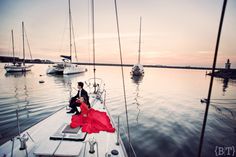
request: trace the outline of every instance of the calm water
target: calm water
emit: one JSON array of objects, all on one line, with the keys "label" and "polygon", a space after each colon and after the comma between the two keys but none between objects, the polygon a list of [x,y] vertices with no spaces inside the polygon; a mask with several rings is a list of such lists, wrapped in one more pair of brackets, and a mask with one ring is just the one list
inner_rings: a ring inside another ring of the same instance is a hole
[{"label": "calm water", "polygon": [[[126,94],[127,99],[130,134],[132,144],[138,157],[163,157],[185,157],[196,156],[198,149],[199,140],[205,107],[199,100],[207,97],[209,83],[210,77],[205,76],[205,71],[189,70],[165,69],[145,68],[145,76],[140,80],[131,79],[129,73],[131,68],[126,66],[125,71]],[[71,76],[52,76],[44,74],[48,65],[34,65],[32,71],[25,74],[6,74],[3,68],[4,64],[0,64],[0,145],[18,132],[16,116],[16,109],[19,108],[19,118],[21,131],[29,127],[68,104],[70,96],[76,94],[76,86],[77,81],[84,81],[93,76],[91,67],[88,67],[89,71],[85,73]],[[234,146],[236,149],[236,121],[235,117],[236,113],[236,82],[231,80],[215,79],[212,96],[212,102],[209,111],[203,150],[203,156],[210,157],[216,156],[215,151],[216,146],[221,147]],[[121,73],[120,67],[107,67],[97,66],[97,77],[103,78],[104,82],[106,83],[107,95],[106,103],[115,121],[117,121],[117,117],[121,116],[122,138],[125,140],[127,129],[125,117],[125,109]],[[44,80],[45,82],[40,85],[39,80]]]}]

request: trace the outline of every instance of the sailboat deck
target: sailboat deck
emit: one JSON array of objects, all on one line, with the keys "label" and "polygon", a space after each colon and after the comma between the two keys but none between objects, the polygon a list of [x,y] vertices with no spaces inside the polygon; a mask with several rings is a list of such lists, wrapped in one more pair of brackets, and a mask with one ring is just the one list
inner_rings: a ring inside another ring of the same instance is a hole
[{"label": "sailboat deck", "polygon": [[[117,132],[111,133],[102,131],[98,133],[94,133],[90,134],[84,133],[80,130],[76,133],[77,132],[71,133],[63,133],[64,137],[58,140],[53,140],[49,138],[54,135],[60,130],[65,130],[61,128],[70,124],[72,114],[66,114],[66,108],[61,109],[61,110],[22,133],[21,135],[25,134],[32,138],[27,141],[27,147],[28,155],[31,156],[75,156],[79,157],[82,156],[104,156],[110,154],[112,150],[117,150],[120,157],[127,156],[125,150],[124,152],[122,142],[120,145],[116,145],[117,139]],[[12,155],[10,150],[12,146],[12,141],[9,141],[0,147],[0,155],[4,154],[8,156]],[[20,147],[20,143],[18,139],[15,139],[14,148],[14,156],[20,157],[22,156],[26,156],[25,150],[19,150]],[[91,103],[94,109],[102,111],[107,112],[102,103],[97,99],[93,97]],[[97,144],[95,144],[95,153],[92,154],[88,152],[90,148],[89,143],[89,139],[95,139]],[[73,136],[80,136],[81,140],[73,140]],[[69,138],[71,136],[71,140],[64,140],[63,138]]]}]

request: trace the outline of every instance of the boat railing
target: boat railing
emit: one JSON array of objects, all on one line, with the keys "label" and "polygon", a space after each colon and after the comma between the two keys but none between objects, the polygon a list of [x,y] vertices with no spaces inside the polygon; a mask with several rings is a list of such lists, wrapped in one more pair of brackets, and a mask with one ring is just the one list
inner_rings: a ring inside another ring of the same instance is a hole
[{"label": "boat railing", "polygon": [[14,137],[11,139],[12,143],[11,156],[12,157],[14,156],[14,149],[15,139],[18,139],[20,142],[20,146],[19,150],[25,150],[26,156],[27,157],[28,157],[28,153],[27,146],[26,142],[30,139],[31,139],[33,143],[34,141],[33,139],[28,132],[27,132],[22,135],[21,133],[19,119],[19,105],[18,108],[16,110],[17,125],[18,131],[18,135]]},{"label": "boat railing", "polygon": [[[137,156],[131,142],[127,142],[126,144],[126,146],[127,144],[129,149],[126,149],[125,144],[124,146],[123,140],[129,141],[128,138],[129,137],[124,127],[121,127],[120,122],[120,114],[117,119],[117,124],[116,124],[109,111],[107,108],[106,103],[106,91],[105,89],[103,100],[103,108],[107,110],[107,114],[108,114],[110,118],[111,116],[111,121],[113,125],[114,126],[115,126],[117,134],[117,138],[116,145],[121,145],[121,146],[123,150],[126,154],[124,155],[131,157],[135,157]],[[121,129],[124,134],[125,136],[126,137],[122,139],[120,135],[121,135]],[[129,152],[125,151],[128,150],[129,150]]]},{"label": "boat railing", "polygon": [[89,93],[93,93],[102,95],[105,90],[105,85],[104,81],[100,78],[94,78],[96,79],[92,78],[89,78],[86,82],[85,80],[85,84],[89,89]]},{"label": "boat railing", "polygon": [[[11,153],[11,157],[15,156],[14,155],[14,149],[15,141],[17,138],[20,142],[20,148],[18,149],[23,150],[27,151],[26,152],[26,157],[28,156],[27,145],[27,143],[26,143],[28,140],[29,139],[33,142],[35,143],[34,139],[31,136],[26,130],[27,130],[32,127],[36,125],[42,121],[50,117],[56,113],[60,111],[66,107],[66,105],[61,105],[58,107],[60,107],[59,109],[55,111],[51,114],[39,121],[31,126],[27,128],[21,129],[20,127],[20,123],[19,116],[20,118],[19,112],[21,109],[21,107],[18,107],[16,110],[17,125],[18,131],[18,135],[11,137],[12,145]],[[23,135],[22,132],[25,132]]]},{"label": "boat railing", "polygon": [[[96,94],[96,99],[100,101],[103,105],[103,109],[106,109],[107,113],[110,118],[113,125],[116,129],[117,136],[116,145],[121,145],[122,148],[124,153],[125,153],[125,156],[130,157],[135,157],[137,156],[131,142],[130,142],[128,134],[125,130],[125,128],[120,125],[120,121],[121,117],[119,114],[118,118],[117,123],[115,122],[110,113],[107,107],[106,102],[106,98],[107,94],[105,88],[105,84],[102,79],[98,78],[94,81],[94,78],[91,78],[86,81],[85,82],[85,83],[89,89],[90,93]],[[94,86],[100,87],[102,88],[96,88],[96,92],[94,92]],[[121,138],[121,130],[123,135],[124,134],[126,136],[122,136],[125,138]],[[125,146],[123,140],[127,141],[125,144]],[[95,86],[94,83],[95,82],[96,82]],[[126,149],[127,147],[128,149]],[[126,151],[128,150],[128,152]]]},{"label": "boat railing", "polygon": [[131,140],[129,140],[128,132],[126,130],[122,124],[121,126],[120,119],[121,119],[119,115],[118,117],[117,124],[117,130],[119,133],[119,137],[117,137],[117,139],[118,141],[120,137],[121,139],[120,135],[121,137],[121,133],[123,135],[121,140],[124,142],[124,146],[122,146],[126,148],[128,149],[125,149],[129,151],[127,152],[129,157],[137,157],[136,153],[133,146],[131,142]]},{"label": "boat railing", "polygon": [[[99,153],[98,148],[98,143],[94,138],[90,138],[90,139],[83,142],[84,144],[83,157],[86,157],[87,143],[89,143],[90,148],[89,149],[89,153],[92,154],[96,152],[96,153],[97,153],[97,157],[99,157],[99,154],[98,151]],[[96,151],[95,150],[94,148],[96,144]]]}]

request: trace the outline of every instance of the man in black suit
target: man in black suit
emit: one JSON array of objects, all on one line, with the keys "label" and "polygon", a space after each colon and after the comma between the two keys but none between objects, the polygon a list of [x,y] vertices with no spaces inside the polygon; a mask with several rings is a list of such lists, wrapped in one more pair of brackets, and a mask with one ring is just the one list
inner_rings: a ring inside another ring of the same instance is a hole
[{"label": "man in black suit", "polygon": [[87,91],[83,89],[84,84],[82,83],[84,82],[78,82],[78,92],[75,96],[71,98],[70,102],[69,107],[71,107],[71,110],[68,112],[66,113],[75,113],[76,111],[76,114],[79,113],[76,106],[80,105],[75,101],[81,97],[85,98],[84,99],[84,101],[88,106],[90,109],[89,97]]}]

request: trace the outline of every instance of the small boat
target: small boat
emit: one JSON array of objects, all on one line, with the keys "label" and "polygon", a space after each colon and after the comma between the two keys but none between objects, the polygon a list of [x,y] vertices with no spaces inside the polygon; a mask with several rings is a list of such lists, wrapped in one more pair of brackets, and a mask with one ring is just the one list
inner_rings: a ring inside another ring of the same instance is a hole
[{"label": "small boat", "polygon": [[26,72],[31,70],[31,67],[34,65],[25,65],[23,64],[22,66],[22,63],[16,63],[14,64],[6,64],[4,67],[7,73],[8,72]]},{"label": "small boat", "polygon": [[[112,133],[103,131],[96,133],[89,134],[85,132],[82,132],[80,127],[72,129],[69,125],[71,120],[71,114],[66,113],[67,110],[65,106],[51,116],[42,121],[25,131],[21,133],[4,144],[0,146],[0,156],[6,156],[29,157],[51,156],[64,157],[87,157],[112,156],[127,157],[126,151],[119,134],[119,130],[117,127],[115,132]],[[97,88],[96,93],[89,93],[92,108],[104,112],[111,118],[106,106],[105,102],[105,98],[106,92],[103,87],[104,83],[99,83],[97,79],[96,84]],[[94,88],[93,84],[94,80],[90,79],[91,82],[87,82],[87,84],[92,85],[88,88]],[[114,128],[115,126],[113,119],[110,119]],[[20,127],[18,121],[18,127]]]},{"label": "small boat", "polygon": [[45,83],[45,81],[43,80],[39,80],[39,83]]},{"label": "small boat", "polygon": [[141,25],[142,19],[140,16],[140,24],[139,39],[139,47],[138,54],[139,52],[138,57],[138,63],[133,65],[132,69],[130,73],[131,75],[136,76],[143,76],[144,74],[144,69],[142,65],[140,63],[140,59],[141,45]]},{"label": "small boat", "polygon": [[25,54],[24,39],[25,34],[24,27],[24,22],[22,22],[22,28],[23,44],[23,61],[21,62],[16,62],[15,59],[14,44],[14,39],[13,30],[11,30],[12,41],[13,57],[13,62],[5,65],[4,68],[6,71],[7,72],[26,72],[31,70],[31,67],[34,65],[26,65],[25,62]]},{"label": "small boat", "polygon": [[66,75],[82,73],[87,71],[88,70],[84,66],[73,63],[72,62],[72,45],[71,40],[72,42],[71,36],[72,38],[72,32],[75,32],[71,30],[73,29],[72,25],[72,18],[71,13],[70,0],[69,3],[69,24],[70,32],[69,30],[70,38],[70,56],[63,55],[59,56],[63,58],[62,61],[64,62],[56,64],[49,66],[46,72],[48,74],[57,74]]}]

